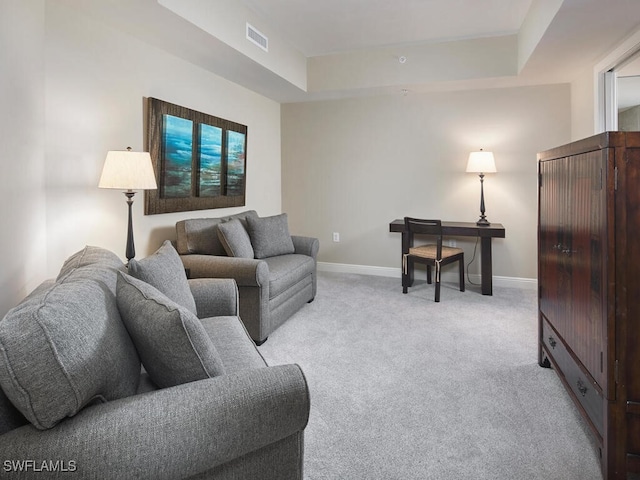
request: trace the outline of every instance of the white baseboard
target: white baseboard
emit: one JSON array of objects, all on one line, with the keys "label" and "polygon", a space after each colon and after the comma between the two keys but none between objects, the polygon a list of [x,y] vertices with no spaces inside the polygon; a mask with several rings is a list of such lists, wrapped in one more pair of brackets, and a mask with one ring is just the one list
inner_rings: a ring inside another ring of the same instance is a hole
[{"label": "white baseboard", "polygon": [[361,265],[322,262],[318,262],[317,267],[319,271],[333,272],[338,273],[348,273],[369,275],[389,277],[400,278],[401,276],[401,268],[384,267]]},{"label": "white baseboard", "polygon": [[[401,278],[401,269],[399,268],[335,263],[325,262],[318,262],[317,267],[319,271],[342,273],[346,273]],[[515,287],[537,290],[537,279],[533,278],[505,277],[493,275],[493,285],[496,287]],[[453,273],[447,272],[443,274],[443,278],[448,281],[456,281],[458,277]],[[481,280],[479,274],[470,274],[469,277],[473,282],[479,284]]]}]

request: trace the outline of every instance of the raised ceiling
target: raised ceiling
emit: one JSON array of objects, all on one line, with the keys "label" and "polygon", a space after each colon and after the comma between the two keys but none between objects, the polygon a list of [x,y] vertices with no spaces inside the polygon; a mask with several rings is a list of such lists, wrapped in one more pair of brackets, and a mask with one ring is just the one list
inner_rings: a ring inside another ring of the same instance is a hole
[{"label": "raised ceiling", "polygon": [[533,0],[320,0],[239,0],[280,31],[281,35],[308,57],[376,48],[511,34],[518,33]]},{"label": "raised ceiling", "polygon": [[[229,0],[55,0],[136,37],[279,102],[287,102],[386,93],[496,87],[571,82],[590,68],[627,37],[640,28],[640,0]],[[247,42],[244,30],[247,21],[269,37],[269,52],[265,53]]]}]

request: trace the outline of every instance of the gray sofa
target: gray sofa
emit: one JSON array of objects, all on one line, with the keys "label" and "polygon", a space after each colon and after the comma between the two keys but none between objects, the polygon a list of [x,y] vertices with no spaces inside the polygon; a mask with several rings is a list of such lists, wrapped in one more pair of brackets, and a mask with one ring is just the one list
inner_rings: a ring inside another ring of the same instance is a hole
[{"label": "gray sofa", "polygon": [[[255,211],[251,210],[226,217],[189,219],[177,222],[176,227],[177,238],[176,247],[190,278],[233,278],[238,285],[240,297],[240,316],[253,340],[259,345],[265,341],[270,333],[283,323],[304,305],[315,298],[317,286],[316,268],[319,245],[318,239],[304,236],[289,235],[286,214],[260,218]],[[222,235],[220,230],[234,223],[243,227]]]},{"label": "gray sofa", "polygon": [[[303,432],[309,416],[309,394],[304,376],[298,365],[267,366],[239,320],[237,288],[233,280],[215,279],[187,280],[177,253],[168,241],[152,256],[130,265],[128,270],[113,252],[89,246],[67,259],[57,278],[43,283],[0,322],[0,477],[4,478],[157,479],[202,478],[229,479],[303,479]],[[172,268],[157,268],[169,259]]]}]

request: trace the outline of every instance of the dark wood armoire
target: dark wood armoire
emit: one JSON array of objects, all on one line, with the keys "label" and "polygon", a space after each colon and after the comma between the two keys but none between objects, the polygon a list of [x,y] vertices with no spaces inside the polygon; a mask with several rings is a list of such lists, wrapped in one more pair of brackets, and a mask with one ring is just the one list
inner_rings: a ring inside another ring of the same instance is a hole
[{"label": "dark wood armoire", "polygon": [[538,154],[539,184],[538,229],[539,337],[539,364],[553,367],[594,434],[600,447],[602,471],[604,480],[627,479],[627,473],[640,471],[640,132],[607,132]]}]

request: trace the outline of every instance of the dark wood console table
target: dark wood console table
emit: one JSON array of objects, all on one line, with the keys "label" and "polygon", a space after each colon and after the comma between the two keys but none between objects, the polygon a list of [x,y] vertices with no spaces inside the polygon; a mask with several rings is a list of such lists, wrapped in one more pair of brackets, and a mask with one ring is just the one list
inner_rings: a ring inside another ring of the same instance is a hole
[{"label": "dark wood console table", "polygon": [[[483,295],[492,295],[492,250],[491,246],[492,238],[505,238],[505,229],[502,224],[492,223],[487,226],[479,226],[474,222],[458,222],[442,221],[443,235],[456,236],[480,237],[481,245],[481,286]],[[413,246],[413,241],[405,230],[404,219],[396,219],[389,224],[389,232],[402,232],[402,248],[401,252]],[[412,270],[407,273],[408,277],[408,285],[413,285],[413,272]]]}]

